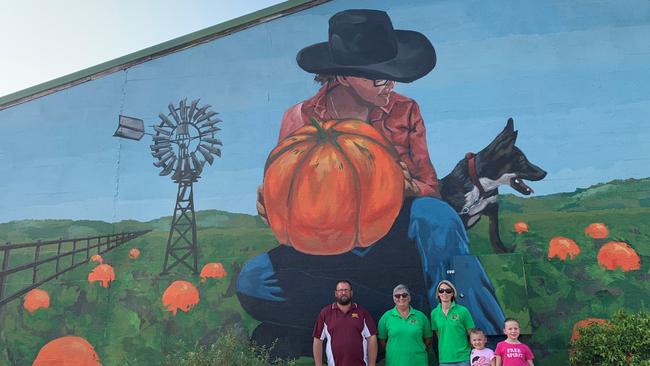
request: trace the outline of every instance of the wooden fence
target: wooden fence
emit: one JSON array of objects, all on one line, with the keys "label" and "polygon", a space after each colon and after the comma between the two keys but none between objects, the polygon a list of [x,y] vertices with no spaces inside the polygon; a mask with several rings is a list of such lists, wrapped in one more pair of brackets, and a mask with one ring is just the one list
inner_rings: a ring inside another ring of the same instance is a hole
[{"label": "wooden fence", "polygon": [[[76,268],[88,262],[92,255],[105,253],[131,240],[147,233],[152,230],[143,230],[132,232],[128,232],[99,236],[69,239],[64,239],[15,244],[8,243],[0,246],[0,253],[2,253],[2,265],[0,273],[0,307],[13,300],[68,271]],[[29,272],[31,270],[31,281],[23,284],[26,285],[11,294],[5,295],[8,277],[13,274]],[[24,256],[25,252],[33,249],[33,261],[15,266],[10,268],[10,257],[12,252],[19,252]],[[54,273],[39,279],[39,272],[47,263],[54,263]],[[51,248],[53,254],[56,246],[56,254],[51,256],[44,256],[45,248]]]}]

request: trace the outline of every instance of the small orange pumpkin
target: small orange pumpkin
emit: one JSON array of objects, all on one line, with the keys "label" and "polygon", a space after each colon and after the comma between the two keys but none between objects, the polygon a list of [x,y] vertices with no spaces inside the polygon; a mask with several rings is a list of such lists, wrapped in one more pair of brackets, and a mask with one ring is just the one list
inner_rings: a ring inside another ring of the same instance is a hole
[{"label": "small orange pumpkin", "polygon": [[129,252],[129,258],[132,259],[137,259],[140,255],[140,250],[136,248],[131,248]]},{"label": "small orange pumpkin", "polygon": [[573,240],[562,236],[553,237],[549,242],[548,259],[556,257],[563,261],[567,260],[567,255],[572,261],[578,254],[579,256],[581,250],[577,243]]},{"label": "small orange pumpkin", "polygon": [[514,228],[517,233],[518,234],[527,233],[529,228],[527,223],[523,222],[519,221],[521,222],[517,222],[514,224]]},{"label": "small orange pumpkin", "polygon": [[640,269],[640,258],[634,249],[624,242],[617,242],[613,241],[607,243],[601,247],[598,253],[597,258],[599,265],[609,270],[614,270],[619,267],[624,272]]},{"label": "small orange pumpkin", "polygon": [[369,247],[389,231],[401,208],[404,191],[404,174],[398,162],[398,156],[392,144],[370,125],[358,120],[331,120],[321,123],[312,119],[312,125],[303,126],[273,149],[266,162],[263,193],[269,224],[279,243],[292,246],[297,250],[305,253],[319,255],[330,255],[348,252],[356,247]]},{"label": "small orange pumpkin", "polygon": [[178,309],[184,312],[188,312],[194,306],[199,303],[199,291],[194,285],[186,281],[179,280],[173,282],[164,292],[162,298],[163,306],[165,306],[167,311],[171,311],[175,317]]},{"label": "small orange pumpkin", "polygon": [[30,314],[41,308],[49,308],[50,304],[50,298],[48,292],[44,290],[38,289],[33,289],[27,293],[24,298],[23,306]]},{"label": "small orange pumpkin", "polygon": [[604,223],[592,223],[586,227],[584,231],[586,236],[593,237],[591,238],[598,239],[603,239],[608,237],[609,233],[608,229]]},{"label": "small orange pumpkin", "polygon": [[207,263],[202,269],[200,275],[202,284],[206,282],[207,278],[219,278],[217,279],[224,278],[227,274],[227,273],[222,263]]},{"label": "small orange pumpkin", "polygon": [[107,264],[100,264],[91,271],[88,276],[88,282],[91,283],[96,281],[100,281],[102,287],[108,288],[110,282],[115,281],[115,275],[113,267]]},{"label": "small orange pumpkin", "polygon": [[32,365],[33,366],[101,366],[99,358],[92,345],[83,338],[75,336],[65,336],[53,340],[42,347]]},{"label": "small orange pumpkin", "polygon": [[579,329],[582,328],[590,326],[592,324],[607,324],[607,320],[600,318],[586,318],[575,323],[572,330],[571,338],[571,342],[574,342],[581,338],[580,337]]},{"label": "small orange pumpkin", "polygon": [[91,256],[90,260],[91,262],[95,262],[101,264],[103,263],[103,259],[101,255],[97,254]]}]

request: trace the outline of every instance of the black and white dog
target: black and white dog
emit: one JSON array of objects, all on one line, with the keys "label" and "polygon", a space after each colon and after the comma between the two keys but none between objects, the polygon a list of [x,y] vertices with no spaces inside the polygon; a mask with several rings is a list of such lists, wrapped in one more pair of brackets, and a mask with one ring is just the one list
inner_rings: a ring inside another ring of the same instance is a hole
[{"label": "black and white dog", "polygon": [[508,185],[523,195],[529,195],[534,192],[523,180],[538,181],[546,176],[546,171],[528,161],[525,155],[515,144],[518,131],[514,131],[514,124],[511,117],[502,132],[486,147],[477,154],[468,153],[465,158],[458,163],[452,171],[440,181],[440,190],[442,198],[453,207],[460,216],[467,230],[478,222],[483,214],[490,219],[489,230],[489,237],[495,252],[501,253],[511,252],[513,248],[506,248],[500,239],[498,217],[498,186],[503,185]]}]

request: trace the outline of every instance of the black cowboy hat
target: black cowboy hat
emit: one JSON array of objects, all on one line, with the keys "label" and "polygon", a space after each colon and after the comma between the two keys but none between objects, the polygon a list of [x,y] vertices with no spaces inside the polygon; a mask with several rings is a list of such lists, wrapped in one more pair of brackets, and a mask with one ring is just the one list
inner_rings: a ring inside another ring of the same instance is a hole
[{"label": "black cowboy hat", "polygon": [[306,47],[297,54],[298,65],[306,71],[317,74],[355,76],[370,79],[384,79],[402,82],[411,82],[424,76],[434,68],[436,61],[435,50],[424,34],[415,31],[395,30],[387,13],[383,11],[363,9],[353,9],[340,12],[332,16],[329,21],[329,40]]}]

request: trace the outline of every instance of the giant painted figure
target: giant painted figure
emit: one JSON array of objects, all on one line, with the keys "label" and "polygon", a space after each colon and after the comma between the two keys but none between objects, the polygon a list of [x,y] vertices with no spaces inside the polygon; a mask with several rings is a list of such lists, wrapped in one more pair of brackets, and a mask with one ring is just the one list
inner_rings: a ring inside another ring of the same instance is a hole
[{"label": "giant painted figure", "polygon": [[[436,304],[434,291],[436,283],[443,279],[449,279],[453,256],[469,255],[468,240],[464,225],[473,225],[477,219],[462,220],[454,209],[441,198],[441,191],[450,193],[453,205],[459,210],[471,206],[474,216],[496,199],[487,197],[475,173],[465,181],[459,181],[460,171],[450,174],[447,185],[441,189],[428,153],[424,123],[417,102],[392,91],[396,82],[411,82],[428,74],[435,67],[436,57],[434,49],[425,35],[414,31],[394,30],[386,12],[370,10],[348,10],[336,14],[330,20],[329,41],[304,48],[297,55],[298,66],[314,75],[324,85],[315,96],[290,108],[284,115],[279,138],[281,143],[306,125],[321,121],[361,120],[369,124],[394,146],[404,175],[404,201],[400,212],[387,234],[369,248],[356,248],[342,254],[330,255],[314,255],[303,253],[287,245],[282,245],[247,262],[239,275],[237,290],[241,304],[254,318],[262,322],[252,335],[258,342],[269,343],[279,337],[287,355],[311,355],[311,330],[315,316],[324,304],[331,301],[328,290],[338,278],[348,278],[353,283],[356,295],[376,318],[393,305],[388,295],[396,283],[406,283],[414,289],[412,305],[426,312]],[[478,259],[471,257],[468,280],[460,286],[466,297],[460,301],[469,308],[478,326],[495,335],[505,317],[496,299],[493,287]],[[502,134],[492,145],[500,145],[499,149],[514,149],[516,135],[511,120]],[[521,183],[521,179],[539,180],[546,173],[529,163],[529,171],[508,177],[510,184]],[[258,208],[261,217],[268,218],[264,197],[260,189]],[[485,179],[493,182],[488,196],[495,196],[500,175]],[[472,196],[465,188],[476,180],[480,194]],[[472,160],[470,164],[476,173],[480,162]],[[463,194],[466,199],[458,202],[457,193]],[[466,161],[458,165],[467,168]]]}]

